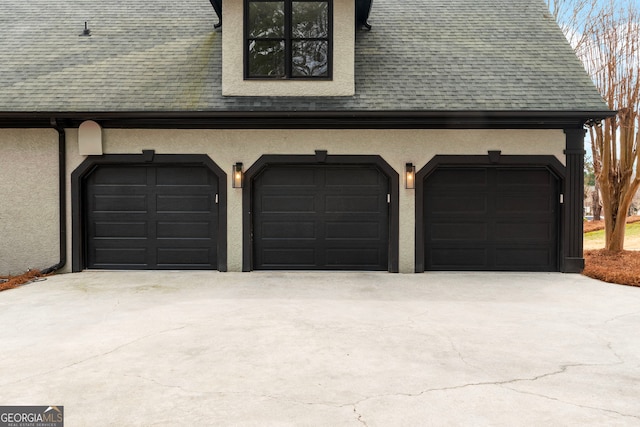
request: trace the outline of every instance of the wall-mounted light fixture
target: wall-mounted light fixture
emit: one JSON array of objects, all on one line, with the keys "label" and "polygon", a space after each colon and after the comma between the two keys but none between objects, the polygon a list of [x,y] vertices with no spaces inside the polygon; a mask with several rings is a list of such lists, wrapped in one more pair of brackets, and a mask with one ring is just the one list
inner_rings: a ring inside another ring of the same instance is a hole
[{"label": "wall-mounted light fixture", "polygon": [[232,172],[232,187],[235,188],[242,188],[243,186],[244,173],[243,170],[243,163],[239,162],[238,162],[233,165]]},{"label": "wall-mounted light fixture", "polygon": [[408,189],[415,189],[415,166],[411,163],[406,163],[405,168],[405,188]]}]

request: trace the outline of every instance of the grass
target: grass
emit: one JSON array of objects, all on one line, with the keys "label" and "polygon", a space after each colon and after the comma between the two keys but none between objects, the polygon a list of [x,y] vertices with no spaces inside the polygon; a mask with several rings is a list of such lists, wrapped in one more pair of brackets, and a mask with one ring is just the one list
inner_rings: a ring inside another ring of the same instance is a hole
[{"label": "grass", "polygon": [[[636,222],[626,225],[625,240],[624,248],[630,250],[640,250],[640,222]],[[604,248],[605,244],[605,234],[604,229],[588,232],[584,234],[584,246],[585,250],[600,249]]]}]

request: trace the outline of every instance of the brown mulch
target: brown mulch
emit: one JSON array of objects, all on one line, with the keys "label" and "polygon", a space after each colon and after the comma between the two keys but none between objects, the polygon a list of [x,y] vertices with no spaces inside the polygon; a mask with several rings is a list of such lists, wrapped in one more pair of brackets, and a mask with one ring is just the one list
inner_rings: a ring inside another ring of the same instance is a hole
[{"label": "brown mulch", "polygon": [[631,251],[613,252],[603,249],[599,250],[590,250],[584,251],[585,263],[585,267],[583,274],[589,277],[611,283],[640,287],[640,251]]},{"label": "brown mulch", "polygon": [[[585,266],[583,275],[607,282],[631,286],[636,286],[640,287],[640,251],[631,251],[613,252],[602,249],[597,250],[584,250]],[[584,223],[584,233],[602,230],[604,229],[604,221],[589,221]],[[640,221],[640,216],[632,216],[627,218],[626,223],[632,223]]]},{"label": "brown mulch", "polygon": [[[585,233],[602,230],[605,228],[604,221],[600,220],[601,221],[585,221],[583,224],[583,232]],[[626,219],[627,224],[636,222],[640,221],[640,216],[631,216]]]},{"label": "brown mulch", "polygon": [[15,288],[22,285],[35,281],[40,278],[45,276],[38,270],[30,270],[18,276],[0,276],[0,291],[2,291]]}]

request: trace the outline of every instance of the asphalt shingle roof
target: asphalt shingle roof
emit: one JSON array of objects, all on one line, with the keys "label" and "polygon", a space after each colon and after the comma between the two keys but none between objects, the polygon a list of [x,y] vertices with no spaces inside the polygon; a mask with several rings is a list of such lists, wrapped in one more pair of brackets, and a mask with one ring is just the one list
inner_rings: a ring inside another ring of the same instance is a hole
[{"label": "asphalt shingle roof", "polygon": [[[369,22],[374,28],[369,32],[358,32],[356,38],[356,96],[331,98],[223,97],[221,93],[221,33],[212,30],[217,18],[208,0],[113,0],[101,2],[86,0],[45,1],[3,0],[0,15],[0,111],[101,112],[138,111],[178,112],[215,111],[605,111],[606,106],[541,0],[374,0]],[[89,21],[92,37],[80,37],[85,21]]]}]

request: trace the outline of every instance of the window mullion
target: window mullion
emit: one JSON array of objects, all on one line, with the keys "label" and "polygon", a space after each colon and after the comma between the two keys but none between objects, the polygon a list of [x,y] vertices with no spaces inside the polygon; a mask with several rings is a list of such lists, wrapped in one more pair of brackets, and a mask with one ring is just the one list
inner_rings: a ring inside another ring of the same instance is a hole
[{"label": "window mullion", "polygon": [[285,74],[286,78],[291,78],[293,73],[292,68],[292,13],[292,0],[285,0],[285,35],[284,33],[285,41]]}]

